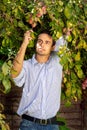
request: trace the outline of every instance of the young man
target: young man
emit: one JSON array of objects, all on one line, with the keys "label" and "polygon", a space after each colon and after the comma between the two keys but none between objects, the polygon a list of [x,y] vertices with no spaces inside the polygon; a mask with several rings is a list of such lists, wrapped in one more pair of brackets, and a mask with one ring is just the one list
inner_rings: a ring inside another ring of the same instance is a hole
[{"label": "young man", "polygon": [[36,54],[34,54],[32,58],[25,61],[24,58],[27,46],[28,46],[30,40],[32,40],[31,35],[31,31],[27,31],[24,35],[24,39],[22,44],[14,60],[11,75],[16,85],[20,87],[23,86],[23,91],[22,96],[19,107],[17,112],[21,117],[22,115],[22,121],[20,125],[20,130],[59,130],[59,126],[57,122],[56,121],[56,115],[60,107],[61,88],[62,76],[62,67],[59,62],[59,59],[55,52],[52,51],[55,49],[55,43],[53,40],[51,35],[45,32],[40,33],[37,39],[36,48]]}]

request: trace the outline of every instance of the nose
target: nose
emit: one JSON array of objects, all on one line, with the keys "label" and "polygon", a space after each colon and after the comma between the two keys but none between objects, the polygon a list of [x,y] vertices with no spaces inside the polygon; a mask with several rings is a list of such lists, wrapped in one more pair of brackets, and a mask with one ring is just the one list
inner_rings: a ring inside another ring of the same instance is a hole
[{"label": "nose", "polygon": [[44,46],[44,41],[41,41],[40,44],[40,46]]}]

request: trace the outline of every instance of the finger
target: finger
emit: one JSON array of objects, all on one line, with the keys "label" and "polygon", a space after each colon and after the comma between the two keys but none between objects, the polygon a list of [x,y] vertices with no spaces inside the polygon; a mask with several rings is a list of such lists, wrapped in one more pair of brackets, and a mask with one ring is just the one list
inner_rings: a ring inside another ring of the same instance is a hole
[{"label": "finger", "polygon": [[28,31],[33,32],[32,28],[31,30]]},{"label": "finger", "polygon": [[32,28],[31,30],[26,31],[26,33],[28,33],[33,32]]}]

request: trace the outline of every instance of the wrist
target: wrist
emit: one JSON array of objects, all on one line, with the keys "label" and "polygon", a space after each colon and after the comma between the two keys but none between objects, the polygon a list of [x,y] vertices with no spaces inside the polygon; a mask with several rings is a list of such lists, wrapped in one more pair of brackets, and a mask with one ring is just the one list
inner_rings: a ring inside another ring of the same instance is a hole
[{"label": "wrist", "polygon": [[28,43],[24,41],[22,43],[22,47],[25,48],[23,47],[27,48],[27,47],[29,43]]}]

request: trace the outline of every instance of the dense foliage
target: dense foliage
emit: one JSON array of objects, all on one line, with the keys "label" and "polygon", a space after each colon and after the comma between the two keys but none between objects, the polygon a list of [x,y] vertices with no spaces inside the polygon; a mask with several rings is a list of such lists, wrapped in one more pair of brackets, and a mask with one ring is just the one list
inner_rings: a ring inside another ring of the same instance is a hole
[{"label": "dense foliage", "polygon": [[[28,47],[25,57],[25,59],[31,57],[34,52],[34,41],[37,35],[42,29],[46,29],[50,30],[53,37],[56,40],[63,36],[68,43],[67,45],[61,46],[60,47],[58,54],[60,57],[60,62],[63,66],[64,70],[63,71],[62,95],[62,99],[64,99],[67,106],[71,105],[71,99],[73,99],[76,101],[81,98],[82,92],[82,88],[85,92],[87,91],[86,87],[87,87],[87,38],[87,4],[86,0],[41,0],[43,1],[37,0],[4,0],[0,1],[0,88],[1,92],[6,93],[8,93],[11,89],[11,85],[10,70],[12,65],[12,61],[22,42],[23,36],[23,35],[26,30],[33,29],[34,33],[32,35],[33,39],[34,39]],[[0,110],[0,125],[1,129],[5,130],[9,130],[9,127],[4,120],[5,120],[5,115],[2,114],[2,110]],[[3,109],[3,105],[1,104],[0,103],[0,108]]]},{"label": "dense foliage", "polygon": [[[11,79],[9,75],[10,74],[10,70],[12,63],[12,61],[22,42],[23,36],[23,35],[26,30],[33,29],[34,33],[32,35],[34,39],[28,47],[26,54],[25,59],[29,58],[34,52],[34,41],[36,37],[36,36],[42,29],[46,29],[50,30],[54,39],[56,40],[62,36],[67,40],[68,44],[67,46],[60,46],[60,51],[59,49],[58,56],[59,54],[61,60],[60,61],[63,66],[64,70],[63,75],[62,96],[62,99],[66,100],[66,105],[70,105],[71,103],[71,99],[74,99],[76,102],[80,97],[81,99],[82,89],[82,84],[87,78],[87,59],[86,61],[87,55],[87,2],[84,0],[42,0],[44,1],[36,0],[2,0],[0,3],[0,81],[1,85],[0,90],[5,93],[9,92],[11,88]],[[87,84],[85,84],[84,89],[86,89],[87,85]]]},{"label": "dense foliage", "polygon": [[5,120],[6,120],[6,116],[3,114],[4,108],[4,107],[0,102],[0,130],[10,130],[9,125]]}]

